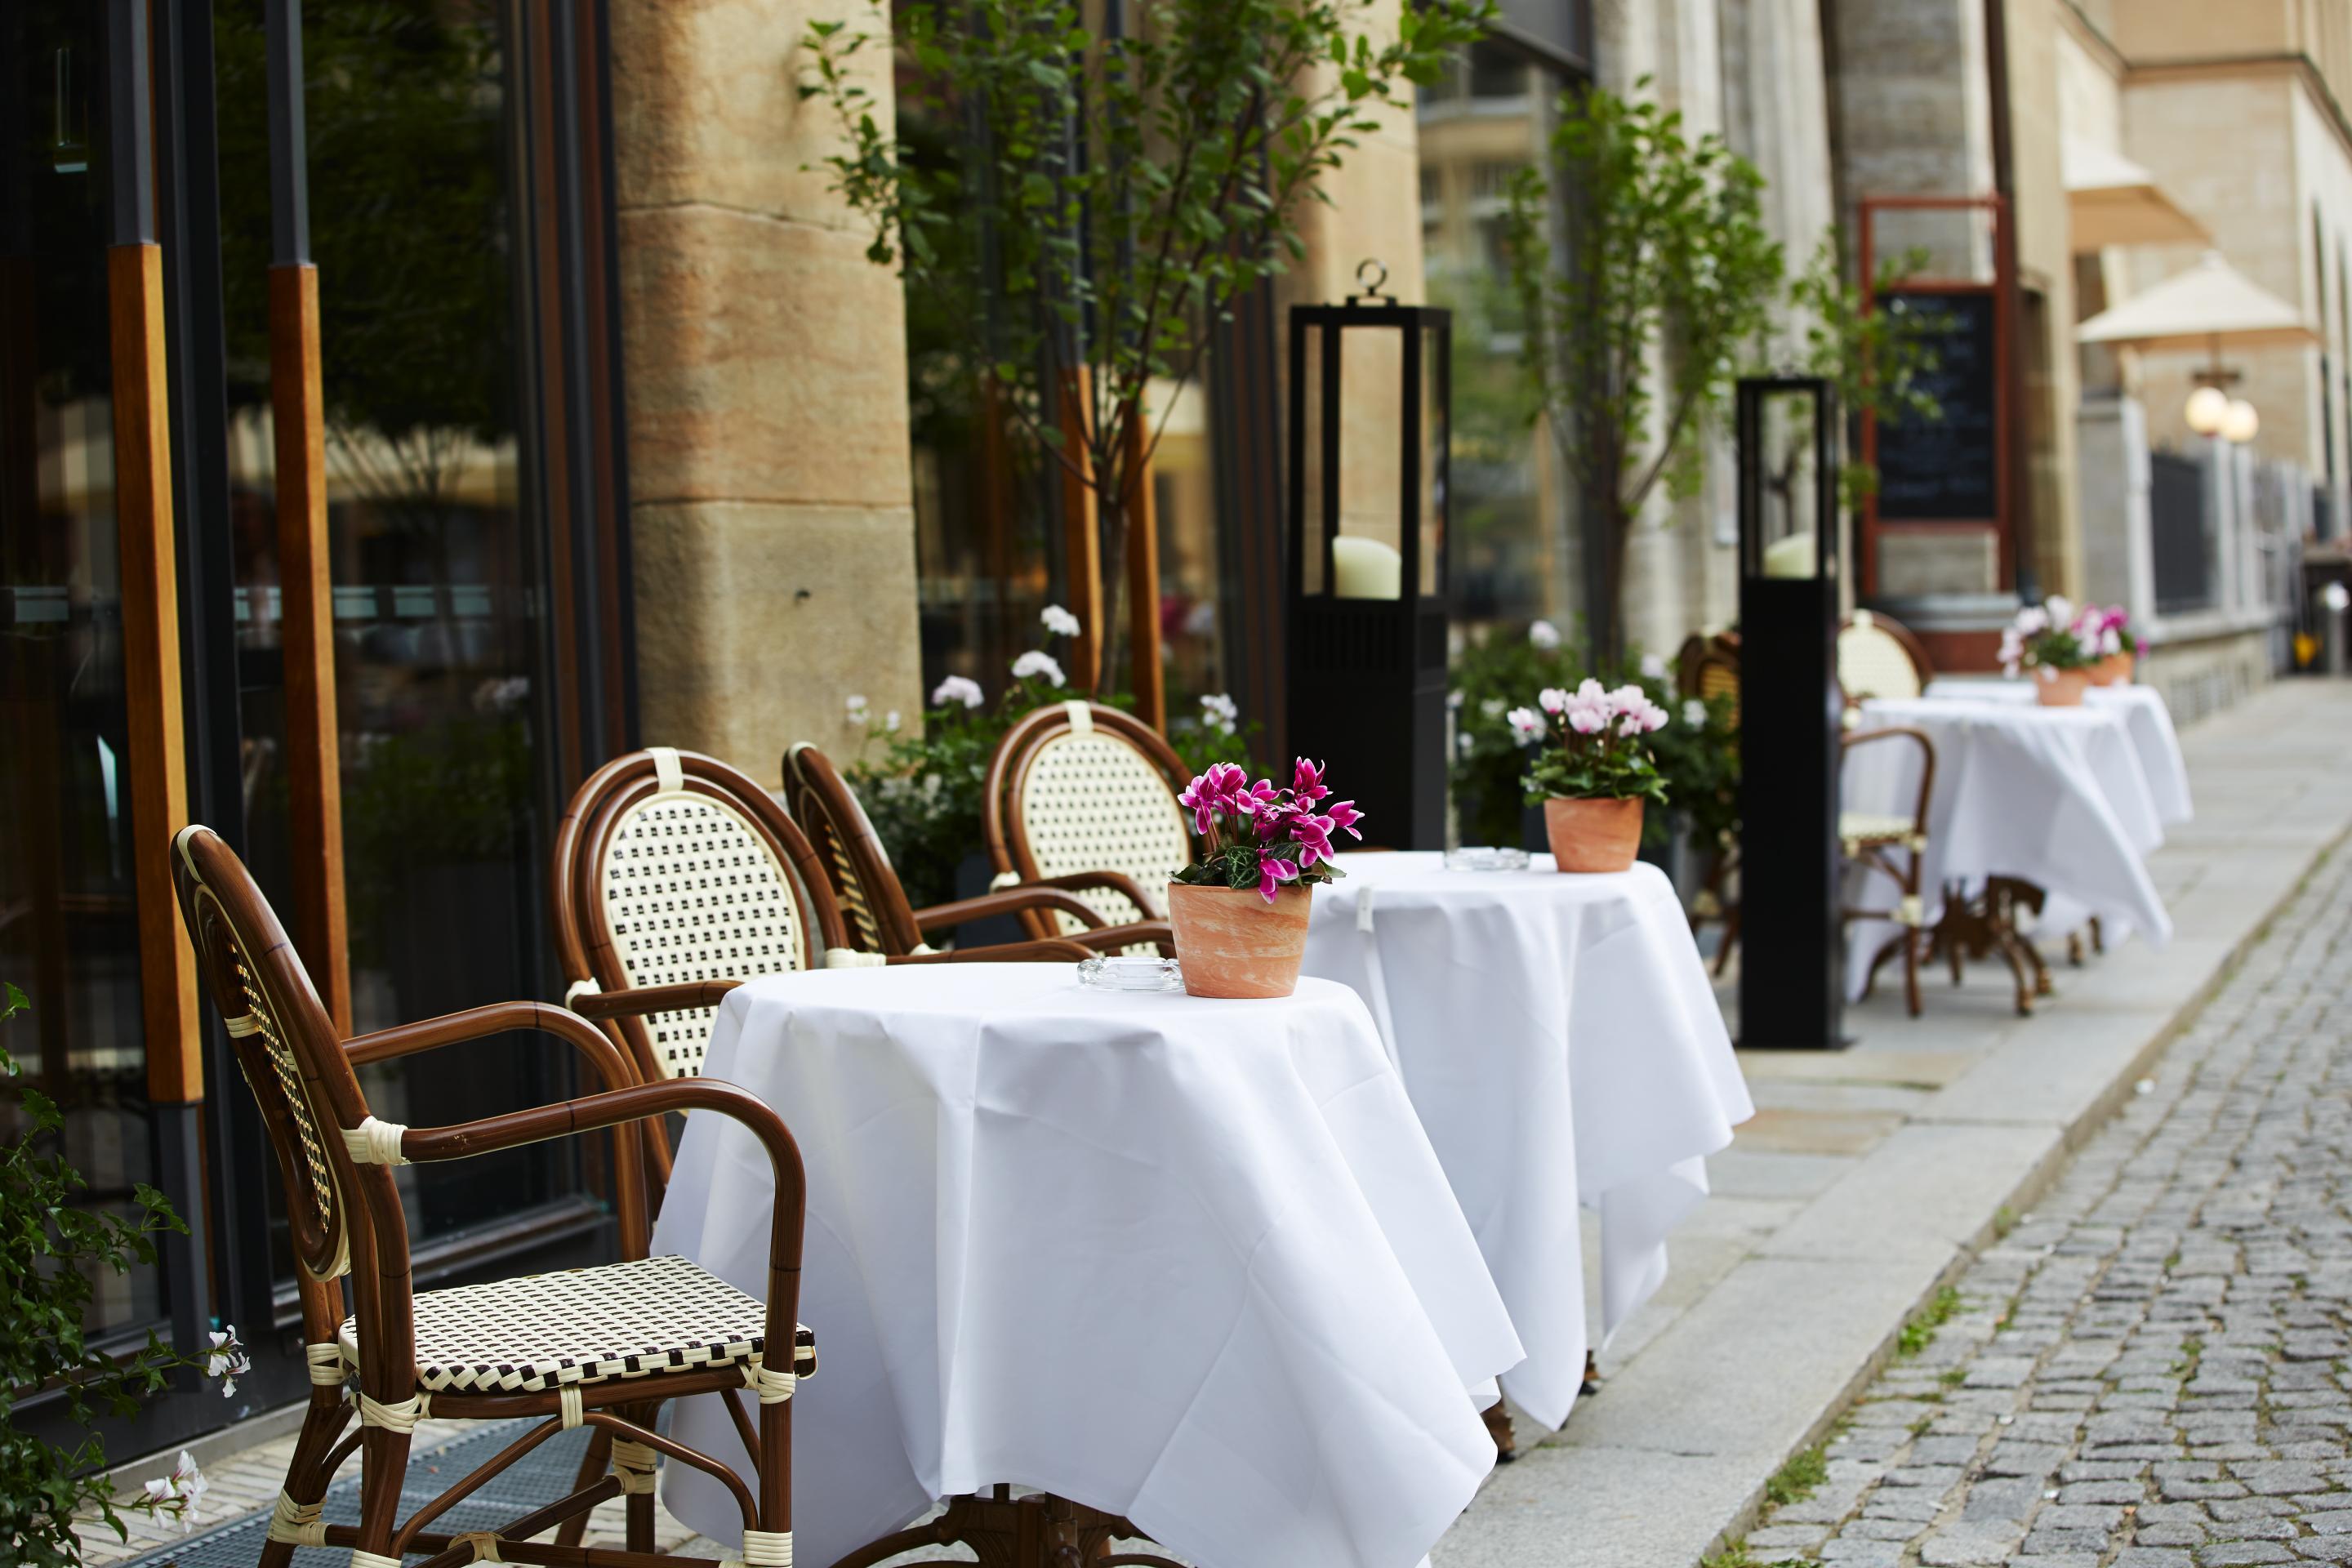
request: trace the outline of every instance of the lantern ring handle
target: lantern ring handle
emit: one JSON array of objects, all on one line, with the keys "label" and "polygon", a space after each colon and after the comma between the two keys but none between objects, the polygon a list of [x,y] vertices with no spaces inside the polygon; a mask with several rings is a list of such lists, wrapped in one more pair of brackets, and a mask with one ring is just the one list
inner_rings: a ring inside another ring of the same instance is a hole
[{"label": "lantern ring handle", "polygon": [[1383,296],[1381,290],[1389,277],[1388,269],[1377,258],[1368,258],[1361,262],[1356,271],[1357,279],[1365,291],[1360,296],[1351,296],[1349,302],[1392,303],[1392,300]]}]

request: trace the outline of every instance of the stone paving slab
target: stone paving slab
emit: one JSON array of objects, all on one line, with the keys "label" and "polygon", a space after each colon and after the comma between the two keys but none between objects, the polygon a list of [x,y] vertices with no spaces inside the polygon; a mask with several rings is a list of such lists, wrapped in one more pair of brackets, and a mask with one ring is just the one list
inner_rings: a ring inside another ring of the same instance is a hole
[{"label": "stone paving slab", "polygon": [[[1715,1194],[1675,1234],[1669,1280],[1602,1352],[1606,1392],[1581,1405],[1559,1435],[1519,1426],[1528,1458],[1503,1468],[1433,1556],[1437,1568],[1689,1568],[1753,1524],[1765,1483],[1790,1455],[1819,1440],[1885,1360],[1903,1325],[1991,1241],[2004,1216],[2031,1208],[2069,1155],[2123,1106],[2176,1031],[2352,817],[2352,683],[2303,681],[2278,685],[2182,732],[2199,815],[2150,859],[2178,930],[2165,952],[2126,941],[2077,969],[2053,963],[2056,991],[2029,1020],[2014,1016],[2005,970],[1979,964],[1956,990],[1944,974],[1925,975],[1927,1016],[1911,1020],[1889,995],[1848,1012],[1856,1045],[1845,1053],[1741,1053],[1762,1112],[1709,1167]],[[1895,1529],[1896,1509],[1922,1510],[1927,1472],[1885,1486],[1874,1521],[1841,1535],[1834,1562],[1910,1565],[1926,1561]],[[2008,1395],[1988,1384],[1948,1390],[1929,1377],[1924,1399],[1887,1436],[1903,1440],[1916,1420],[1946,1443],[1968,1438],[1958,1406]],[[2061,1531],[2090,1529],[2055,1524],[1995,1561],[2028,1568],[2116,1568]],[[1974,1531],[1935,1547],[1939,1560],[1993,1552],[1999,1531]],[[1992,1327],[1981,1311],[1947,1325],[1949,1346]],[[2021,1364],[1984,1375],[2027,1375]]]}]

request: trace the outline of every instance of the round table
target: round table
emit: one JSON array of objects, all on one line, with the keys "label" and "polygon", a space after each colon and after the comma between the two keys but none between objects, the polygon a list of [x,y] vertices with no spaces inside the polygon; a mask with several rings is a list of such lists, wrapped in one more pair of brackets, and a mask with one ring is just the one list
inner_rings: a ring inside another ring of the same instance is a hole
[{"label": "round table", "polygon": [[[1229,1568],[1411,1568],[1471,1500],[1496,1455],[1473,1396],[1522,1356],[1507,1314],[1364,1004],[1342,985],[1309,980],[1288,1000],[1244,1002],[1089,991],[1066,965],[1003,963],[820,972],[758,979],[725,998],[704,1072],[751,1088],[780,1110],[801,1142],[810,1193],[801,1318],[815,1333],[821,1369],[795,1394],[794,1505],[800,1558],[819,1566],[915,1519],[937,1499],[1013,1482],[1127,1517],[1176,1554]],[[654,1240],[747,1289],[761,1282],[772,1184],[759,1147],[724,1118],[690,1118]],[[714,1540],[734,1540],[737,1510],[706,1476],[666,1466],[665,1501]],[[724,1412],[707,1395],[679,1405],[679,1438],[721,1458],[742,1457]]]},{"label": "round table", "polygon": [[1528,1415],[1555,1428],[1565,1419],[1581,1384],[1589,1338],[1579,1232],[1579,1204],[1601,1218],[1601,1342],[1664,1279],[1666,1234],[1706,1193],[1704,1156],[1723,1150],[1753,1108],[1685,917],[1668,879],[1646,863],[1619,875],[1559,875],[1542,856],[1527,871],[1448,871],[1437,853],[1355,853],[1339,858],[1342,879],[1314,889],[1306,971],[1350,984],[1372,1004],[1412,1100],[1527,1347],[1528,1359],[1503,1377],[1503,1387]]},{"label": "round table", "polygon": [[[2158,820],[2167,827],[2192,822],[2194,814],[2184,757],[2168,705],[2157,687],[2131,683],[2092,687],[2084,694],[2086,708],[2114,711],[2120,714],[2144,773]],[[2035,703],[2035,695],[2029,681],[1976,678],[1939,678],[1930,683],[1927,694],[1931,699]]]},{"label": "round table", "polygon": [[[2084,915],[2096,915],[2111,937],[2137,931],[2160,948],[2171,936],[2172,924],[2143,862],[2163,836],[2137,754],[2117,710],[1923,698],[1864,702],[1860,729],[1903,725],[1926,731],[1936,749],[1936,768],[1920,885],[1926,923],[1937,921],[1945,888],[1955,883],[1973,892],[1995,876],[2031,882],[2058,902],[2043,918],[2060,930]],[[1916,748],[1889,743],[1859,748],[1849,754],[1841,780],[1844,811],[1909,816],[1918,781]],[[1849,930],[1848,994],[1859,996],[1872,955],[1899,929],[1887,922],[1856,921]]]}]

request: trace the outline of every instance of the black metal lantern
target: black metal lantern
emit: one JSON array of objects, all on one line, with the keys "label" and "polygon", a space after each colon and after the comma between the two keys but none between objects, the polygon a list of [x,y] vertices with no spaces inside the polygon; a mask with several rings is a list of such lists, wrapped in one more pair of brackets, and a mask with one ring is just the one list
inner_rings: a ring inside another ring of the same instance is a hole
[{"label": "black metal lantern", "polygon": [[1832,388],[1819,377],[1771,376],[1741,380],[1737,388],[1738,496],[1740,570],[1741,919],[1740,1034],[1742,1046],[1835,1047],[1848,1043],[1842,1036],[1843,972],[1840,927],[1839,767],[1842,704],[1834,674],[1840,614],[1838,416]]},{"label": "black metal lantern", "polygon": [[1397,847],[1442,847],[1444,840],[1447,535],[1449,516],[1450,311],[1401,304],[1380,293],[1386,271],[1367,261],[1358,273],[1365,289],[1339,305],[1293,307],[1290,317],[1288,616],[1288,717],[1293,751],[1328,762],[1337,789],[1365,809],[1371,840]]}]

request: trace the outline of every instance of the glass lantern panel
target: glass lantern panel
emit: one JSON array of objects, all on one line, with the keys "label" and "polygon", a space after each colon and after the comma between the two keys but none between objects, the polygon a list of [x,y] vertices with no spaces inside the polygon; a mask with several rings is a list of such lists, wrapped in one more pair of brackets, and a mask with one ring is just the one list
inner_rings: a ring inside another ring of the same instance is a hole
[{"label": "glass lantern panel", "polygon": [[1420,595],[1426,596],[1442,596],[1445,588],[1445,535],[1450,447],[1448,368],[1448,328],[1433,323],[1422,328],[1420,390],[1422,447],[1418,508],[1420,534]]},{"label": "glass lantern panel", "polygon": [[1394,327],[1352,326],[1345,330],[1340,401],[1339,514],[1333,549],[1333,594],[1343,598],[1394,600],[1402,596],[1404,548],[1402,520],[1403,334]]},{"label": "glass lantern panel", "polygon": [[1300,428],[1295,445],[1300,474],[1302,527],[1300,539],[1302,590],[1305,595],[1318,595],[1327,591],[1325,576],[1328,526],[1324,511],[1325,474],[1322,385],[1326,339],[1337,337],[1318,326],[1306,330],[1299,374],[1302,388]]},{"label": "glass lantern panel", "polygon": [[1759,422],[1760,454],[1759,513],[1762,574],[1768,577],[1809,579],[1822,575],[1822,552],[1817,535],[1822,497],[1820,486],[1835,480],[1819,471],[1816,425],[1819,406],[1811,390],[1790,389],[1761,399]]}]

